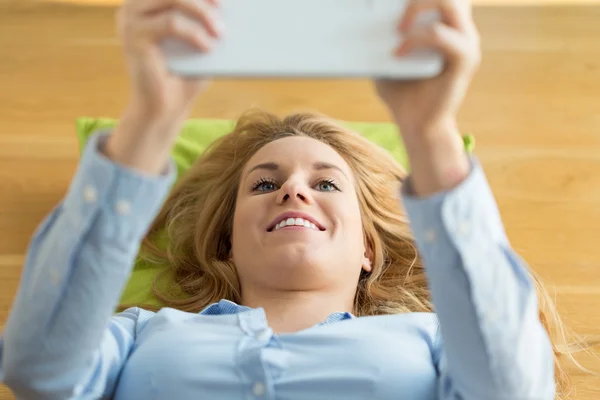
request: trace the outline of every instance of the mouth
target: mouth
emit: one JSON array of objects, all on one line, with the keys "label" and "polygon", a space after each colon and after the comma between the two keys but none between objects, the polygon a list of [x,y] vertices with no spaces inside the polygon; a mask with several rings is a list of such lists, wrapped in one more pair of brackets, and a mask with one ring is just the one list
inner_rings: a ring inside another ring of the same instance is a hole
[{"label": "mouth", "polygon": [[282,221],[274,226],[270,231],[271,232],[282,230],[288,230],[309,229],[319,231],[321,230],[313,223],[307,220],[300,218],[291,218]]},{"label": "mouth", "polygon": [[281,230],[301,230],[306,229],[318,231],[325,231],[324,227],[316,221],[310,217],[305,215],[300,216],[298,215],[288,215],[284,214],[279,217],[271,224],[267,230],[269,232],[273,232]]}]

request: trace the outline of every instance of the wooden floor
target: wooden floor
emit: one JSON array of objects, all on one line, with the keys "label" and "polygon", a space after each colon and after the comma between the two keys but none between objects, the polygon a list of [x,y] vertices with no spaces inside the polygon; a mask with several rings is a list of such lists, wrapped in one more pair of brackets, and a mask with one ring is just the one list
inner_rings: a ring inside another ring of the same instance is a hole
[{"label": "wooden floor", "polygon": [[[487,6],[476,8],[475,16],[483,37],[484,61],[460,116],[462,131],[477,135],[477,151],[494,189],[512,244],[546,280],[556,294],[558,305],[566,321],[581,334],[600,334],[600,54],[600,5],[508,7]],[[114,26],[114,6],[78,7],[71,5],[48,5],[0,0],[0,330],[4,325],[15,293],[28,240],[39,222],[64,195],[79,160],[73,120],[80,115],[118,117],[127,102],[127,83]],[[253,104],[282,113],[306,108],[319,110],[341,119],[367,121],[388,121],[388,117],[366,81],[246,81],[217,81],[196,106],[193,116],[231,118]],[[600,379],[575,373],[576,400],[600,399]],[[583,364],[600,372],[600,361],[583,356]],[[0,386],[0,399],[13,399],[8,390]]]}]

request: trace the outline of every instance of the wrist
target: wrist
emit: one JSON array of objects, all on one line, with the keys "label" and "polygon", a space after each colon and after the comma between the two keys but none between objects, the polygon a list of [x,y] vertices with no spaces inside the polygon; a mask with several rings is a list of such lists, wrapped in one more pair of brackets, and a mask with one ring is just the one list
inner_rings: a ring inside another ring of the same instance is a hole
[{"label": "wrist", "polygon": [[452,116],[446,116],[427,121],[423,123],[416,123],[404,122],[400,118],[393,117],[405,141],[422,141],[426,139],[434,142],[436,138],[453,133],[458,133],[460,132],[456,118]]},{"label": "wrist", "polygon": [[430,196],[436,193],[453,189],[469,175],[471,168],[469,157],[465,149],[462,137],[455,122],[430,127],[422,132],[409,131],[403,134],[411,171],[411,177],[413,194],[420,197]]},{"label": "wrist", "polygon": [[172,147],[180,130],[180,123],[170,118],[159,116],[150,116],[131,105],[121,117],[117,126],[107,141],[103,152],[110,159],[122,165],[150,174],[158,174],[165,170]]},{"label": "wrist", "polygon": [[180,128],[188,113],[183,111],[177,113],[165,112],[156,112],[148,109],[138,102],[132,101],[128,105],[121,117],[119,126],[122,126],[128,130],[138,130],[139,134],[149,138],[157,139],[162,138],[166,141],[177,137]]}]

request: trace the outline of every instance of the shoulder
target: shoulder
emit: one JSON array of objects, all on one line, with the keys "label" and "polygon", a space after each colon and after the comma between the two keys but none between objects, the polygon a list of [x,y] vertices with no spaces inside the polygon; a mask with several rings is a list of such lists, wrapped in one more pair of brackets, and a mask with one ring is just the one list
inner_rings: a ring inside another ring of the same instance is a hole
[{"label": "shoulder", "polygon": [[236,312],[225,312],[218,307],[218,303],[214,303],[199,313],[184,311],[169,307],[164,307],[155,312],[139,307],[131,307],[113,316],[113,320],[117,322],[122,323],[129,321],[135,323],[135,333],[138,334],[146,328],[151,329],[161,327],[161,329],[175,324],[193,321],[196,323],[199,321],[206,323],[222,323],[236,321]]},{"label": "shoulder", "polygon": [[355,325],[362,325],[379,329],[389,332],[406,333],[411,333],[416,334],[429,343],[431,348],[435,348],[441,345],[441,336],[439,320],[436,313],[418,312],[407,313],[372,316],[364,316],[353,319]]},{"label": "shoulder", "polygon": [[437,315],[431,312],[407,312],[405,313],[363,316],[352,318],[355,320],[369,321],[369,323],[396,326],[405,326],[409,325],[413,326],[432,327],[434,328],[440,325]]},{"label": "shoulder", "polygon": [[155,312],[138,307],[130,307],[114,315],[111,319],[111,325],[115,325],[125,326],[129,327],[132,332],[136,336],[145,326],[149,320],[157,314]]}]

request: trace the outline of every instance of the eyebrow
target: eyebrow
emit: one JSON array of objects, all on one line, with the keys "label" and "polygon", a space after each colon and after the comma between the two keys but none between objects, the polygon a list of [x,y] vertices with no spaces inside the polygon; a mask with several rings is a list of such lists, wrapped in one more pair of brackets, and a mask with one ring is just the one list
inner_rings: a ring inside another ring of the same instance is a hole
[{"label": "eyebrow", "polygon": [[[337,165],[326,162],[321,161],[313,163],[313,169],[319,171],[324,170],[333,169],[337,170],[342,173],[347,180],[349,179],[345,172],[339,167]],[[267,162],[265,163],[258,164],[251,168],[246,175],[247,176],[252,172],[259,169],[263,169],[271,171],[275,171],[279,170],[279,165],[274,162]]]}]

